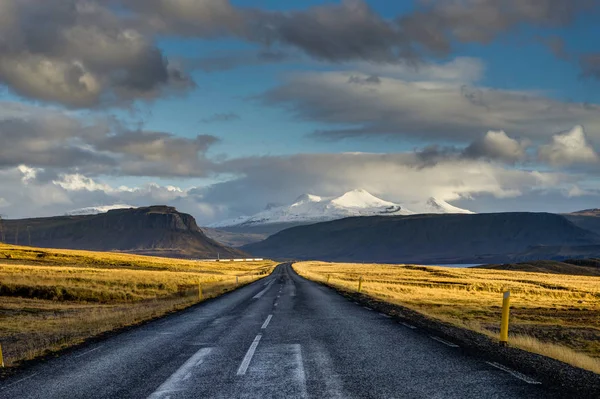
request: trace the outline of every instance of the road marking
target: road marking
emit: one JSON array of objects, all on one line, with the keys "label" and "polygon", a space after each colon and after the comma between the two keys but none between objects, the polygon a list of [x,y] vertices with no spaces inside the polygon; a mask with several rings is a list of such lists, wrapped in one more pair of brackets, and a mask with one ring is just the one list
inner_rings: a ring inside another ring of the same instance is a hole
[{"label": "road marking", "polygon": [[308,397],[306,381],[306,375],[303,363],[303,359],[301,351],[301,345],[297,343],[294,347],[294,353],[295,361],[298,366],[295,371],[295,377],[297,381],[300,386],[301,392],[299,396],[301,398],[306,398]]},{"label": "road marking", "polygon": [[368,310],[371,311],[372,311],[372,309],[368,307],[364,306],[363,307],[363,308]]},{"label": "road marking", "polygon": [[379,313],[380,315],[386,318],[390,318],[392,317],[388,315],[383,313]]},{"label": "road marking", "polygon": [[251,361],[257,347],[262,336],[261,334],[258,334],[255,338],[248,350],[239,367],[237,373],[237,375],[245,375],[248,367]]},{"label": "road marking", "polygon": [[261,328],[262,329],[266,329],[268,325],[271,320],[272,316],[272,314],[270,314],[266,319]]},{"label": "road marking", "polygon": [[212,348],[202,348],[191,357],[162,384],[158,388],[158,389],[149,396],[148,399],[163,399],[169,397],[171,392],[182,390],[179,384],[190,378],[192,369],[203,363],[206,356],[211,352]]},{"label": "road marking", "polygon": [[403,322],[399,323],[406,327],[412,329],[416,329],[417,327],[407,323]]},{"label": "road marking", "polygon": [[455,348],[459,347],[459,345],[453,343],[445,340],[439,337],[435,336],[430,336],[430,338],[450,347],[454,347]]},{"label": "road marking", "polygon": [[5,389],[13,385],[17,384],[21,382],[29,379],[33,377],[39,373],[35,373],[28,376],[18,380],[5,386],[1,388],[0,387],[0,391]]},{"label": "road marking", "polygon": [[103,347],[105,345],[101,345],[101,346],[95,348],[80,354],[76,356],[74,356],[74,358],[78,358],[86,355],[99,349]]},{"label": "road marking", "polygon": [[278,303],[274,303],[274,307],[277,307],[278,305]]},{"label": "road marking", "polygon": [[355,301],[353,301],[353,303],[358,305],[359,303]]},{"label": "road marking", "polygon": [[269,282],[267,286],[261,291],[252,298],[254,299],[258,299],[262,297],[265,293],[271,286],[271,284],[273,284],[275,280],[271,280],[273,281]]},{"label": "road marking", "polygon": [[541,382],[535,380],[521,373],[511,369],[498,363],[486,361],[486,363],[496,368],[506,372],[523,381],[529,384],[541,384]]},{"label": "road marking", "polygon": [[262,285],[265,286],[271,283],[271,281],[267,281]]}]

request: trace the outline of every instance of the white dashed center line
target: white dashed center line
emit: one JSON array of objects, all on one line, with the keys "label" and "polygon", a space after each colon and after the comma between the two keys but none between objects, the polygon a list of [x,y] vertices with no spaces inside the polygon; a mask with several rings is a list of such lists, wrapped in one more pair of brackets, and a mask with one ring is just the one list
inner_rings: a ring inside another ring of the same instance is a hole
[{"label": "white dashed center line", "polygon": [[416,329],[417,327],[407,323],[403,322],[399,323],[406,327],[412,329]]},{"label": "white dashed center line", "polygon": [[271,320],[271,319],[273,315],[271,313],[266,319],[261,328],[262,329],[266,329]]},{"label": "white dashed center line", "polygon": [[245,375],[248,367],[256,350],[257,347],[262,336],[263,335],[259,334],[255,338],[247,352],[238,369],[237,374],[238,375]]},{"label": "white dashed center line", "polygon": [[368,310],[371,311],[372,311],[372,309],[368,307],[364,306],[363,307],[363,308]]}]

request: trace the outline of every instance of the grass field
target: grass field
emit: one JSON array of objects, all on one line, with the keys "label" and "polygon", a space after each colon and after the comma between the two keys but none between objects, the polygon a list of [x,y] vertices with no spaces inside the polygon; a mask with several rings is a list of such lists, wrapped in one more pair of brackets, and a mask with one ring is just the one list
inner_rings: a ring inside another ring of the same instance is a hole
[{"label": "grass field", "polygon": [[359,277],[363,276],[362,293],[377,299],[403,306],[435,319],[479,332],[494,338],[498,337],[501,315],[502,293],[509,288],[511,292],[511,319],[509,344],[527,350],[549,356],[600,374],[600,277],[578,276],[495,270],[399,265],[353,264],[314,262],[300,262],[293,266],[298,273],[307,278],[325,283],[329,275],[329,284],[339,289],[356,291]]},{"label": "grass field", "polygon": [[12,246],[0,244],[0,337],[6,364],[11,365],[81,342],[87,338],[108,331],[140,322],[198,302],[198,285],[201,284],[204,298],[214,297],[235,288],[237,279],[240,284],[246,284],[270,274],[275,265],[273,261],[250,262],[205,262],[111,253],[46,249]]}]

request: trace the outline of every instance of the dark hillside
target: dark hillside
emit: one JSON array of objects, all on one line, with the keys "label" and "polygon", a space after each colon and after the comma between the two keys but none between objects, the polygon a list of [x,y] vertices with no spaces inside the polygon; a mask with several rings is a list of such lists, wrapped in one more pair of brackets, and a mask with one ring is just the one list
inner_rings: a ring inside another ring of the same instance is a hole
[{"label": "dark hillside", "polygon": [[[457,214],[436,215],[432,214],[391,217],[366,217],[350,218],[287,229],[276,234],[261,242],[244,246],[243,249],[257,256],[344,261],[377,262],[442,263],[485,263],[508,262],[514,259],[527,260],[527,254],[533,250],[532,259],[536,259],[535,249],[544,249],[544,257],[554,259],[552,253],[558,248],[571,254],[580,246],[586,246],[592,252],[600,249],[600,237],[592,232],[579,228],[562,216],[548,213],[499,213],[467,215]],[[586,256],[578,253],[575,257]],[[562,259],[575,256],[569,255]]]},{"label": "dark hillside", "polygon": [[150,206],[152,207],[112,210],[104,214],[81,216],[69,216],[2,221],[5,241],[10,244],[32,245],[39,247],[95,250],[104,251],[120,251],[151,255],[183,257],[216,258],[218,253],[221,257],[237,257],[245,255],[241,251],[224,246],[208,238],[199,228],[191,215],[178,212],[175,208],[164,206]]}]

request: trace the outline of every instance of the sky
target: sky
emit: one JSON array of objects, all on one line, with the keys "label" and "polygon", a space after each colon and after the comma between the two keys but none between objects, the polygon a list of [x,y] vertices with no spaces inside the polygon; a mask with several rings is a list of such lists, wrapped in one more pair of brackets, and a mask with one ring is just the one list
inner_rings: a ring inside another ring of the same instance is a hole
[{"label": "sky", "polygon": [[600,0],[408,0],[404,1],[364,0],[0,0],[0,215],[5,218],[39,217],[63,214],[84,207],[123,204],[137,206],[168,204],[193,215],[201,225],[258,212],[268,204],[288,204],[304,192],[331,197],[358,188],[416,211],[430,196],[476,212],[530,211],[563,212],[600,207],[600,13]]}]

